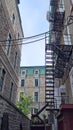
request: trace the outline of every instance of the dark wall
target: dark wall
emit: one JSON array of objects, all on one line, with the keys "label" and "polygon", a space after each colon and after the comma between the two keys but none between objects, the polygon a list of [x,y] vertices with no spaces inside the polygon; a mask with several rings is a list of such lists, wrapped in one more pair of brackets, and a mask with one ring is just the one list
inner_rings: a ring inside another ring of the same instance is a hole
[{"label": "dark wall", "polygon": [[57,117],[58,125],[58,130],[73,130],[73,104],[63,104],[65,105],[60,105],[62,106],[61,109],[59,116]]},{"label": "dark wall", "polygon": [[1,96],[0,97],[0,130],[30,130],[30,120],[24,115],[23,114],[23,113],[18,110],[17,107],[5,99]]},{"label": "dark wall", "polygon": [[[43,125],[32,125],[31,128],[31,130],[44,130],[45,128],[45,126]],[[50,125],[46,125],[46,130],[51,130],[51,126]]]}]

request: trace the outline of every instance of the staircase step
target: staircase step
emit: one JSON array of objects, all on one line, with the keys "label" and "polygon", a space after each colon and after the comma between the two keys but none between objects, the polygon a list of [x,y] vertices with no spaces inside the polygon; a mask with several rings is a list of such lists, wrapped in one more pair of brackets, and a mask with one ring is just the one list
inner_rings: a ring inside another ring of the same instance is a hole
[{"label": "staircase step", "polygon": [[46,49],[45,62],[46,65],[45,70],[45,99],[46,103],[50,104],[49,105],[48,108],[53,107],[54,107],[54,58],[53,51],[51,51],[51,45],[50,47],[47,43],[46,46],[45,51]]},{"label": "staircase step", "polygon": [[54,97],[54,94],[52,93],[46,93],[46,97],[48,95],[53,95]]}]

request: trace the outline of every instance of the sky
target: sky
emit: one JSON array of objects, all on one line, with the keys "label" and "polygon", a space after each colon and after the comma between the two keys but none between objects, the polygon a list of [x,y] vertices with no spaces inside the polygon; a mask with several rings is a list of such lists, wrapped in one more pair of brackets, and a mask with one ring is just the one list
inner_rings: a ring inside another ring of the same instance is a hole
[{"label": "sky", "polygon": [[[46,21],[46,16],[47,12],[49,9],[49,1],[51,0],[20,0],[20,4],[19,6],[21,18],[23,31],[24,33],[24,37],[27,37],[32,36],[46,32],[49,30],[49,24],[47,20]],[[45,65],[45,40],[42,40],[42,41],[34,43],[26,44],[22,46],[21,59],[21,66],[34,66]]]}]

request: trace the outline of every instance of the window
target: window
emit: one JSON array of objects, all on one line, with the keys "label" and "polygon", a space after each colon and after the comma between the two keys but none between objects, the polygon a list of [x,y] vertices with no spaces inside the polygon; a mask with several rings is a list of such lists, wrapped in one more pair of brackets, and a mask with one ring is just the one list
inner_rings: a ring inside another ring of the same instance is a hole
[{"label": "window", "polygon": [[14,12],[12,18],[12,22],[14,25],[15,17]]},{"label": "window", "polygon": [[35,92],[34,95],[34,101],[37,102],[38,102],[38,92]]},{"label": "window", "polygon": [[34,72],[34,76],[39,76],[39,70],[35,70]]},{"label": "window", "polygon": [[39,111],[38,110],[37,108],[34,108],[34,112],[35,114]]},{"label": "window", "polygon": [[8,37],[6,45],[6,53],[8,56],[10,52],[11,40],[11,34],[9,34]]},{"label": "window", "polygon": [[18,33],[18,39],[20,36],[19,31]]},{"label": "window", "polygon": [[25,76],[26,74],[26,70],[24,70],[21,72],[21,76]]},{"label": "window", "polygon": [[17,52],[15,53],[14,62],[14,70],[16,68],[17,58]]},{"label": "window", "polygon": [[13,83],[14,82],[11,82],[10,91],[10,101],[12,96],[12,95]]},{"label": "window", "polygon": [[0,129],[3,130],[5,129],[6,130],[10,129],[9,128],[9,114],[6,112],[4,112],[3,115],[1,122],[1,126]]},{"label": "window", "polygon": [[1,74],[0,81],[0,91],[2,91],[2,89],[4,82],[5,74],[5,70],[3,69]]},{"label": "window", "polygon": [[36,87],[39,86],[39,80],[37,79],[35,79],[35,85]]},{"label": "window", "polygon": [[25,83],[25,80],[23,78],[21,81],[21,87],[24,87]]},{"label": "window", "polygon": [[20,130],[23,130],[22,123],[20,123]]},{"label": "window", "polygon": [[61,103],[64,104],[66,103],[66,93],[61,93]]},{"label": "window", "polygon": [[20,101],[21,103],[22,99],[21,101],[21,95],[24,95],[24,92],[20,92],[19,102]]},{"label": "window", "polygon": [[24,95],[24,92],[20,92],[20,95]]},{"label": "window", "polygon": [[39,71],[37,69],[35,72],[35,75],[39,74]]}]

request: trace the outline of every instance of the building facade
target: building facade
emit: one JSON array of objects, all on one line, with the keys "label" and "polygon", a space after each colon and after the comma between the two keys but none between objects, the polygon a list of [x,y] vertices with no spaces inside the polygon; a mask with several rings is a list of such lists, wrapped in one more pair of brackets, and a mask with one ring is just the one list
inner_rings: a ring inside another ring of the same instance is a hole
[{"label": "building facade", "polygon": [[20,80],[18,90],[18,100],[20,100],[20,94],[23,93],[23,94],[28,96],[31,95],[33,99],[33,102],[31,108],[32,106],[32,112],[33,114],[37,112],[42,108],[45,103],[45,66],[23,66],[24,67],[20,67],[19,82]]},{"label": "building facade", "polygon": [[73,19],[72,21],[73,15],[73,0],[68,1],[68,0],[67,1],[67,2],[64,0],[65,14],[65,22],[67,26],[65,30],[65,27],[63,33],[64,31],[64,35],[66,31],[66,35],[62,36],[64,37],[64,44],[67,45],[71,45],[71,47],[68,47],[68,49],[67,54],[69,50],[70,51],[70,55],[68,63],[67,67],[68,66],[65,72],[63,77],[63,81],[65,85],[66,91],[67,96],[68,94],[69,99],[69,103],[72,104],[73,104],[73,77],[72,79],[73,75],[72,77],[73,73],[73,58],[72,60],[73,54],[73,46],[72,48],[73,44],[73,36],[72,38],[73,32]]},{"label": "building facade", "polygon": [[0,0],[0,130],[5,130],[3,129],[10,130],[14,130],[19,129],[17,130],[23,129],[30,130],[30,121],[26,116],[25,117],[21,111],[19,111],[15,105],[16,101],[17,89],[19,81],[18,75],[19,71],[21,55],[21,45],[18,44],[23,42],[16,39],[18,39],[23,37],[23,33],[20,16],[18,4],[21,2],[18,0]]},{"label": "building facade", "polygon": [[20,65],[21,53],[21,45],[17,45],[20,43],[22,43],[22,41],[17,40],[17,41],[15,40],[23,37],[23,32],[22,28],[20,15],[19,10],[18,4],[21,2],[18,0],[0,0],[0,20],[1,18],[0,27],[0,94],[7,99],[14,103],[16,102],[16,98],[18,83],[18,74]]}]

